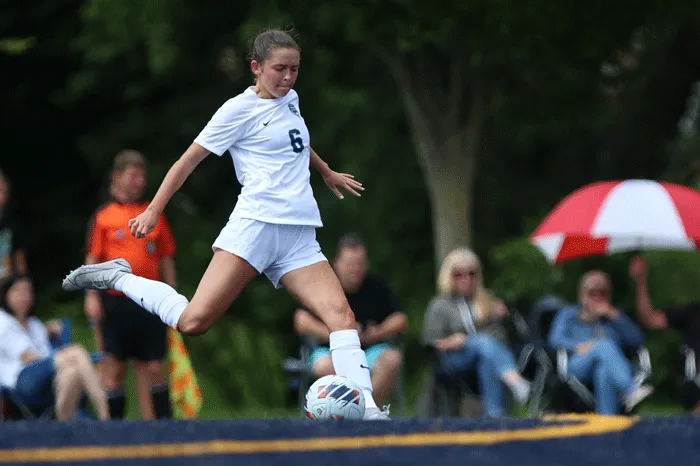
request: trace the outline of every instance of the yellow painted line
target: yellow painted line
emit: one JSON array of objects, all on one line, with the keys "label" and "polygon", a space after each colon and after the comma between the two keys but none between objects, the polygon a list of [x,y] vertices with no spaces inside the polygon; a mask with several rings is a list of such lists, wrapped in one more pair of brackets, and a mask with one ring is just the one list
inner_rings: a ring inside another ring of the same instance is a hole
[{"label": "yellow painted line", "polygon": [[544,418],[549,421],[572,421],[572,424],[543,426],[515,430],[464,432],[429,432],[389,435],[266,440],[217,440],[202,442],[138,445],[88,446],[0,450],[0,463],[15,462],[53,462],[157,458],[210,455],[324,451],[388,447],[411,447],[457,445],[489,445],[498,443],[518,441],[531,441],[593,435],[622,431],[632,426],[638,418],[616,416],[582,415],[564,415]]}]

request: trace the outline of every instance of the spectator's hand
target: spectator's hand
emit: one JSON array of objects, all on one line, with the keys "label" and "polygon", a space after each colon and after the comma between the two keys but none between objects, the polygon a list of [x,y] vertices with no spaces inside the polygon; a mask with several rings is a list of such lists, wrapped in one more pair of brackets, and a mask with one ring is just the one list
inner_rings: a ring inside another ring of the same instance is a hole
[{"label": "spectator's hand", "polygon": [[365,347],[370,346],[378,342],[381,338],[378,326],[370,323],[365,330],[361,334],[361,342]]},{"label": "spectator's hand", "polygon": [[467,339],[467,335],[463,333],[456,333],[444,339],[439,340],[435,343],[435,347],[439,350],[443,352],[455,350],[461,348],[465,343]]},{"label": "spectator's hand", "polygon": [[338,173],[332,170],[323,178],[328,188],[340,199],[345,198],[339,189],[341,187],[351,193],[360,198],[361,194],[357,191],[363,191],[364,189],[361,183],[355,180],[353,175],[342,173]]},{"label": "spectator's hand", "polygon": [[98,294],[90,291],[86,293],[85,302],[85,314],[88,320],[95,322],[101,322],[103,318],[103,306]]},{"label": "spectator's hand", "polygon": [[603,318],[607,318],[611,320],[616,320],[618,316],[618,311],[608,302],[600,302],[602,303],[594,304],[591,308],[592,312],[597,316]]},{"label": "spectator's hand", "polygon": [[62,321],[57,319],[52,319],[54,320],[47,321],[46,324],[47,332],[52,335],[59,335],[62,331],[63,327],[63,323]]},{"label": "spectator's hand", "polygon": [[645,259],[641,256],[636,256],[631,259],[629,266],[629,273],[632,279],[638,282],[646,278],[647,272],[647,268]]},{"label": "spectator's hand", "polygon": [[591,348],[595,343],[595,340],[590,340],[585,342],[577,344],[575,348],[575,352],[578,354],[585,354],[589,352]]},{"label": "spectator's hand", "polygon": [[139,239],[143,238],[153,231],[158,221],[160,214],[148,208],[146,210],[136,217],[128,221],[128,225],[133,236]]}]

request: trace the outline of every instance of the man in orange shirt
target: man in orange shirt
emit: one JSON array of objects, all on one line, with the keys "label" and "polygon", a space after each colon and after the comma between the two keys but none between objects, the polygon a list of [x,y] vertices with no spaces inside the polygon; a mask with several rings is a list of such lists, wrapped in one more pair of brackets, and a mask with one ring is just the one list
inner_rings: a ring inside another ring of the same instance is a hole
[{"label": "man in orange shirt", "polygon": [[[107,390],[111,419],[124,418],[125,406],[124,383],[128,360],[134,360],[140,408],[143,419],[170,418],[171,412],[168,387],[163,361],[166,355],[167,345],[166,327],[157,316],[145,312],[136,304],[121,293],[113,291],[99,292],[91,290],[86,292],[85,311],[88,318],[95,327],[99,346],[103,345],[105,356],[102,362],[102,383]],[[127,259],[132,266],[134,274],[154,280],[161,280],[175,287],[175,270],[173,256],[175,249],[174,239],[165,218],[161,216],[155,229],[143,239],[137,239],[129,233],[128,221],[144,210],[149,203],[141,200],[146,186],[146,161],[143,155],[136,151],[127,150],[119,153],[114,160],[110,188],[111,201],[101,207],[95,212],[88,230],[86,263],[97,263],[121,257]]]}]

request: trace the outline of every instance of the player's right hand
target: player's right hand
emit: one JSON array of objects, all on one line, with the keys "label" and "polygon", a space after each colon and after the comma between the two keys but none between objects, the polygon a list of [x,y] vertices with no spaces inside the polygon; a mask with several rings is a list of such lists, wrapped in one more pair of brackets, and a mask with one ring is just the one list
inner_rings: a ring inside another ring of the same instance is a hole
[{"label": "player's right hand", "polygon": [[143,238],[153,231],[158,221],[159,214],[149,209],[147,209],[136,217],[128,221],[128,224],[132,235],[139,239]]}]

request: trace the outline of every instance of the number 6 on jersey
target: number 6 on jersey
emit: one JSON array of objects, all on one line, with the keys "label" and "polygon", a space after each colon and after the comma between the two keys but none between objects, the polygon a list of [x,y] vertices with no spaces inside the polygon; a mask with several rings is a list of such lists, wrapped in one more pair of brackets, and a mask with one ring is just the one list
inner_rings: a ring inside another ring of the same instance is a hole
[{"label": "number 6 on jersey", "polygon": [[301,132],[297,129],[289,130],[289,135],[291,143],[292,148],[295,153],[300,153],[304,150],[304,146],[302,138],[300,136]]}]

